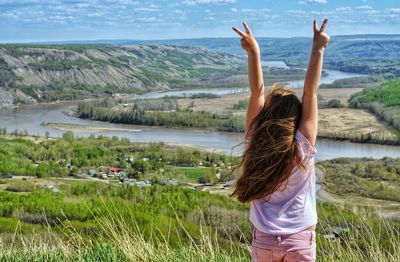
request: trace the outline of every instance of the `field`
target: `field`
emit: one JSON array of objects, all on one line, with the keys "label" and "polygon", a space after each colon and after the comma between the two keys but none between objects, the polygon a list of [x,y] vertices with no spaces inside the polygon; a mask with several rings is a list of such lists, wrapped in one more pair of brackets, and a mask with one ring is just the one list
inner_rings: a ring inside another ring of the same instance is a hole
[{"label": "field", "polygon": [[320,137],[333,138],[338,139],[363,140],[361,137],[365,136],[365,139],[369,135],[371,140],[375,139],[383,141],[395,141],[399,139],[396,130],[387,126],[381,121],[367,111],[348,108],[328,108],[319,110],[318,134]]},{"label": "field", "polygon": [[88,126],[75,124],[57,123],[51,123],[47,122],[42,124],[44,126],[65,131],[84,132],[91,133],[101,131],[122,131],[135,132],[139,132],[142,130],[127,128],[118,128],[104,127]]},{"label": "field", "polygon": [[[185,108],[191,107],[190,108],[195,111],[204,111],[223,112],[232,111],[233,105],[242,100],[248,99],[250,94],[247,92],[243,93],[225,95],[219,98],[210,99],[206,98],[198,99],[193,99],[187,98],[178,100],[180,107]],[[348,99],[354,94],[361,91],[362,88],[322,88],[317,91],[321,100],[328,101],[334,99],[339,99],[341,103],[346,106],[348,105]],[[300,98],[304,89],[300,88],[293,89]]]}]

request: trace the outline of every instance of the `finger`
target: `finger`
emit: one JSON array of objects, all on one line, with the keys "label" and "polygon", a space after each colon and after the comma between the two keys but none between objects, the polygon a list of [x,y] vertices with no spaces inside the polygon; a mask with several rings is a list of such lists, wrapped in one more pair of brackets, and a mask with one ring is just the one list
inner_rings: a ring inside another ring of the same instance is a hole
[{"label": "finger", "polygon": [[232,28],[237,34],[243,38],[247,37],[246,36],[244,33],[237,28],[236,27],[232,27]]},{"label": "finger", "polygon": [[329,19],[325,18],[323,23],[320,29],[321,34],[323,31],[324,33],[325,28],[327,24],[328,20]]},{"label": "finger", "polygon": [[245,29],[247,34],[251,34],[251,31],[249,27],[246,22],[243,22],[243,25]]},{"label": "finger", "polygon": [[314,19],[313,24],[314,32],[317,32],[318,30],[317,23],[316,19]]}]

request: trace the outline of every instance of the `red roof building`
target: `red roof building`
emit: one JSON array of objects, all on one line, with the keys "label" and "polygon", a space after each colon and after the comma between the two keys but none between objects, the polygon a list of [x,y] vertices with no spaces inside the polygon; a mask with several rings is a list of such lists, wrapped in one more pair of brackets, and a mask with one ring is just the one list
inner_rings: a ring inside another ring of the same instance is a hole
[{"label": "red roof building", "polygon": [[120,168],[114,167],[110,167],[109,170],[111,172],[119,172],[122,170]]}]

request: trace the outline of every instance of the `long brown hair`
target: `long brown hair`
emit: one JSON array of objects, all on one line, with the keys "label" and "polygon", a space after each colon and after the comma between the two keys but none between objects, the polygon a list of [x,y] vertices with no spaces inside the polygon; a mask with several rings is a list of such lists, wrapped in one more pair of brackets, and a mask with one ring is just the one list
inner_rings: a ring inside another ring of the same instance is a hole
[{"label": "long brown hair", "polygon": [[301,116],[301,103],[299,99],[292,90],[284,88],[282,85],[275,85],[270,91],[266,97],[263,108],[259,114],[253,120],[247,133],[249,138],[248,146],[244,151],[240,164],[236,168],[242,167],[242,172],[236,183],[234,191],[230,196],[237,196],[239,201],[243,203],[249,202],[253,200],[270,196],[274,192],[282,186],[285,187],[292,170],[295,166],[304,167],[298,154],[294,138]]}]

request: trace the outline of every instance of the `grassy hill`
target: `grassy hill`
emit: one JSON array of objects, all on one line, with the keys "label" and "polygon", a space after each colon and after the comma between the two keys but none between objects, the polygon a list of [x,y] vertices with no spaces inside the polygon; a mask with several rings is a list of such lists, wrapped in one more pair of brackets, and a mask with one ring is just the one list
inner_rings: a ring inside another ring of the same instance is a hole
[{"label": "grassy hill", "polygon": [[[201,163],[204,167],[225,169],[232,161],[231,157],[202,151],[168,146],[161,143],[137,144],[123,139],[102,137],[94,138],[75,138],[69,134],[59,139],[43,139],[35,142],[27,140],[23,137],[0,136],[0,174],[13,174],[14,178],[0,178],[0,261],[250,261],[248,248],[251,240],[251,227],[248,218],[249,206],[222,195],[196,190],[185,184],[175,185],[162,183],[168,178],[177,178],[169,166],[196,168]],[[318,261],[396,261],[400,258],[399,221],[385,221],[375,214],[373,207],[358,206],[359,214],[353,212],[353,207],[342,208],[329,203],[318,203],[319,224],[317,233],[318,251]],[[116,178],[96,179],[84,174],[87,170],[104,168],[110,165],[120,167],[128,174],[137,178],[152,179],[152,185],[144,188],[126,183],[120,184]],[[337,239],[328,239],[323,236],[337,232],[338,227],[342,231]],[[389,164],[397,165],[398,159]],[[48,187],[51,183],[55,188]]]},{"label": "grassy hill", "polygon": [[384,83],[378,87],[374,88],[369,88],[365,89],[361,92],[353,96],[350,102],[350,106],[358,108],[363,108],[368,110],[372,112],[381,118],[400,131],[400,78],[397,78]]},{"label": "grassy hill", "polygon": [[99,97],[119,93],[141,93],[156,90],[166,90],[172,88],[189,88],[205,86],[209,87],[218,86],[240,86],[244,83],[229,77],[243,71],[243,61],[231,55],[212,52],[196,47],[185,47],[138,45],[130,46],[90,45],[21,45],[9,44],[0,46],[0,90],[3,94],[0,103],[6,106],[21,102],[29,103],[34,102],[45,102],[58,100],[79,99],[91,97]]}]

